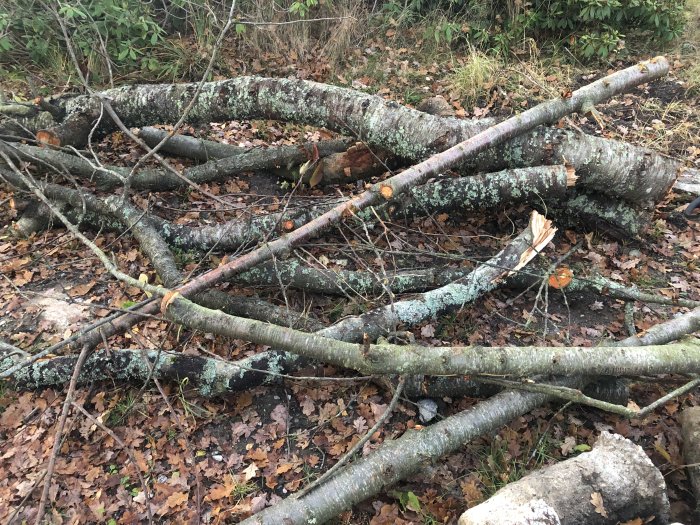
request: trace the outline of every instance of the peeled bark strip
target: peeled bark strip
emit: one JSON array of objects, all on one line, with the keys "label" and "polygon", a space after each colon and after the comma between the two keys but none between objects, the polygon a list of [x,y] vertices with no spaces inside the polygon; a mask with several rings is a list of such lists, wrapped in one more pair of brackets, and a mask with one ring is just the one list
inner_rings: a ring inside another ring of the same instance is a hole
[{"label": "peeled bark strip", "polygon": [[465,512],[459,519],[459,525],[530,525],[534,524],[589,525],[611,525],[637,518],[650,518],[654,516],[662,523],[667,523],[670,510],[663,476],[640,447],[621,436],[603,432],[591,451],[570,459],[541,469],[501,489],[487,501]]},{"label": "peeled bark strip", "polygon": [[[378,176],[397,166],[397,159],[389,153],[379,148],[372,148],[358,141],[345,152],[329,155],[320,160],[319,166],[310,170],[307,174],[302,177],[302,181],[311,185],[343,184],[360,180],[369,181],[370,177]],[[287,178],[289,172],[282,172],[281,176]],[[298,180],[299,176],[294,175],[294,180]]]},{"label": "peeled bark strip", "polygon": [[[195,124],[237,119],[268,118],[321,126],[360,138],[372,147],[379,147],[407,159],[417,160],[452,146],[492,125],[492,121],[472,122],[438,117],[404,107],[394,102],[348,89],[292,79],[270,79],[254,77],[240,77],[233,79],[205,84],[201,95],[188,116],[188,122]],[[583,185],[599,186],[604,180],[608,185],[607,192],[635,202],[657,200],[665,194],[683,167],[680,163],[649,150],[576,132],[559,130],[542,130],[511,141],[500,148],[474,159],[480,170],[494,171],[508,167],[536,166],[545,163],[570,163],[581,176]],[[103,92],[127,126],[140,127],[157,123],[176,122],[195,89],[195,84],[125,86]],[[624,90],[644,77],[643,83],[666,73],[667,65],[664,59],[658,58],[626,71],[616,86],[610,85],[610,91]],[[87,114],[94,120],[99,113],[99,101],[82,95],[64,103],[67,114]]]},{"label": "peeled bark strip", "polygon": [[693,493],[696,502],[695,515],[700,518],[700,408],[699,406],[685,408],[681,413],[680,418],[683,446],[683,454],[687,472],[690,480]]}]

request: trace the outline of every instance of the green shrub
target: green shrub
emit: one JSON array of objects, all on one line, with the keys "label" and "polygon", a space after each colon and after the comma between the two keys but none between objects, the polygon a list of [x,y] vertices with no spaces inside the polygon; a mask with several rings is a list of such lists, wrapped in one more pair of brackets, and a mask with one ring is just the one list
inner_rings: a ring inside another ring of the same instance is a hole
[{"label": "green shrub", "polygon": [[64,35],[64,28],[81,68],[100,78],[104,77],[110,60],[117,68],[133,69],[138,66],[145,50],[159,43],[164,35],[151,4],[135,0],[100,0],[66,1],[53,4],[56,10],[51,10],[42,2],[31,0],[7,0],[0,5],[0,63],[23,63],[29,61],[38,66],[51,66],[55,61],[57,54],[68,56],[68,49]]},{"label": "green shrub", "polygon": [[[658,41],[667,42],[679,36],[685,24],[684,0],[531,0],[527,2],[512,0],[489,3],[476,0],[409,0],[405,3],[398,0],[392,0],[384,4],[385,12],[393,18],[414,23],[416,19],[439,11],[456,22],[460,20],[467,24],[468,42],[501,53],[508,53],[515,44],[531,37],[540,42],[548,40],[567,45],[577,54],[585,58],[599,57],[604,58],[624,45],[625,34],[652,33]],[[435,36],[449,42],[464,33],[453,30],[458,25],[449,25],[449,30],[443,30]]]},{"label": "green shrub", "polygon": [[577,52],[585,58],[596,56],[605,58],[617,48],[623,45],[624,33],[641,32],[649,32],[662,41],[669,41],[679,36],[684,26],[684,0],[536,0],[530,4],[509,23],[509,31],[521,28],[550,37],[565,41]]}]

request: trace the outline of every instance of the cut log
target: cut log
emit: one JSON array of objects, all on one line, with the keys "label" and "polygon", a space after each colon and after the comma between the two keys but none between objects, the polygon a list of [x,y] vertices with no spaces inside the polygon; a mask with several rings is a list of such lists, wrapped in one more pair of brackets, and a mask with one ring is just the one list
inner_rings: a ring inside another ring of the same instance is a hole
[{"label": "cut log", "polygon": [[509,484],[485,502],[465,512],[459,519],[459,525],[581,525],[611,525],[637,518],[647,519],[655,516],[660,523],[667,523],[670,509],[663,476],[640,447],[619,435],[602,433],[592,451],[537,471],[516,482]]}]

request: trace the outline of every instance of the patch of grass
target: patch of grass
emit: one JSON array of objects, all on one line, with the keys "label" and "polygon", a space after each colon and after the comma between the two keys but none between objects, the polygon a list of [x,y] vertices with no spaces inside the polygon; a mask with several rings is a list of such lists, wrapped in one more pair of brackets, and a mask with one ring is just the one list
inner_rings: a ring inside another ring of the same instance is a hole
[{"label": "patch of grass", "polygon": [[[484,495],[488,498],[501,488],[512,482],[517,481],[532,471],[544,465],[551,457],[550,452],[552,443],[546,434],[537,440],[531,451],[524,451],[521,455],[529,460],[522,461],[512,457],[508,449],[508,441],[499,435],[494,438],[489,445],[485,446],[479,453],[480,465],[477,472],[485,488]],[[512,440],[517,436],[511,436]]]},{"label": "patch of grass", "polygon": [[683,34],[681,46],[682,51],[687,46],[690,51],[700,52],[700,0],[686,0],[686,25]]},{"label": "patch of grass", "polygon": [[405,104],[416,105],[420,103],[424,96],[420,91],[411,88],[407,88],[404,92],[403,99]]},{"label": "patch of grass", "polygon": [[462,98],[462,105],[466,107],[474,106],[481,97],[485,96],[488,91],[493,85],[498,74],[502,67],[501,62],[497,59],[472,48],[469,53],[465,63],[461,66],[456,68],[450,79],[450,87]]},{"label": "patch of grass", "polygon": [[687,88],[690,94],[696,95],[700,94],[700,53],[699,53],[691,66],[682,69],[679,74],[685,80]]},{"label": "patch of grass", "polygon": [[206,418],[211,417],[212,414],[207,410],[194,403],[189,401],[186,396],[186,388],[189,382],[189,378],[185,378],[178,383],[178,388],[177,397],[184,411],[186,417],[191,418],[196,422],[196,418]]},{"label": "patch of grass", "polygon": [[129,390],[111,410],[107,419],[106,425],[109,427],[118,425],[124,422],[130,411],[138,405],[138,400],[135,393]]},{"label": "patch of grass", "polygon": [[[670,155],[685,156],[688,152],[688,148],[697,144],[700,137],[700,126],[698,126],[698,111],[693,101],[685,100],[675,100],[668,102],[663,102],[655,98],[645,98],[639,103],[640,127],[642,131],[636,142],[640,145],[651,148]],[[697,79],[700,83],[700,67],[697,67]]]},{"label": "patch of grass", "polygon": [[549,50],[546,55],[542,54],[534,41],[530,39],[524,44],[525,50],[525,60],[519,60],[517,65],[508,67],[505,73],[504,89],[515,92],[523,92],[537,100],[542,100],[559,97],[564,92],[571,88],[573,83],[574,68],[568,63],[566,59],[554,50]]},{"label": "patch of grass", "polygon": [[251,494],[256,492],[259,488],[253,481],[247,481],[249,482],[238,483],[234,485],[231,491],[231,496],[236,504],[243,500],[247,496]]},{"label": "patch of grass", "polygon": [[142,75],[152,76],[155,80],[166,81],[195,81],[200,79],[208,64],[208,54],[200,50],[196,44],[185,39],[172,38],[167,40],[160,46],[143,62],[142,68],[146,70],[141,72]]},{"label": "patch of grass", "polygon": [[686,86],[688,90],[692,95],[696,95],[700,94],[700,0],[686,0],[686,25],[678,46],[680,53],[690,63],[677,70],[678,75],[686,82]]}]

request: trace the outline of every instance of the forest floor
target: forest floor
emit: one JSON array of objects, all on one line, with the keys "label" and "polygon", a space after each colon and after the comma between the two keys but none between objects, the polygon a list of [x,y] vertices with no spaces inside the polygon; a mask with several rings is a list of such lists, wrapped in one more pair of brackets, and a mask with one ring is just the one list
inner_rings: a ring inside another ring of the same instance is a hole
[{"label": "forest floor", "polygon": [[[213,400],[195,395],[184,378],[179,384],[148,385],[96,384],[80,388],[77,398],[133,450],[138,466],[131,465],[123,448],[89,419],[76,418],[63,444],[51,490],[52,513],[57,522],[73,523],[71,516],[81,516],[81,522],[134,523],[140,488],[136,467],[153,483],[158,522],[235,522],[306,485],[334,463],[376,422],[392,395],[366,379],[346,382],[290,380]],[[627,420],[583,406],[546,405],[421,470],[419,474],[345,513],[337,522],[354,524],[453,523],[467,507],[484,500],[499,488],[534,469],[587,450],[603,430],[614,431],[641,445],[665,476],[674,519],[688,524],[693,503],[683,465],[677,414],[683,407],[697,405],[700,398],[692,393],[669,403],[642,420]],[[457,74],[469,61],[469,53],[424,54],[420,40],[395,42],[385,35],[351,51],[342,67],[268,52],[248,61],[225,51],[227,75],[248,74],[298,77],[352,87],[414,106],[427,96],[444,95],[460,118],[504,117],[646,56],[597,66],[574,65],[530,53],[501,67],[472,104]],[[62,229],[53,229],[22,240],[11,233],[19,197],[0,185],[0,334],[16,346],[49,345],[75,332],[85,322],[142,299],[142,291],[115,283],[92,254]],[[629,336],[623,301],[599,296],[501,289],[445,319],[415,328],[415,340],[431,345],[470,344],[499,345],[592,345]],[[597,271],[614,280],[673,297],[700,300],[700,221],[689,221],[680,214],[689,196],[671,193],[657,209],[652,225],[642,240],[621,243],[595,232],[563,228],[545,255],[549,262],[571,252],[567,263],[577,276]],[[372,248],[361,233],[344,226],[303,247],[308,257],[333,268],[403,269],[408,253],[431,263],[473,264],[498,251],[505,241],[503,232],[517,232],[525,226],[529,211],[524,206],[485,216],[443,217],[395,227],[393,242],[377,238]],[[562,120],[560,125],[660,150],[700,169],[700,95],[692,77],[697,56],[671,52],[671,75],[599,106],[603,124],[579,114]],[[65,391],[16,392],[0,386],[0,519],[4,524],[15,509],[37,505],[39,476],[51,451],[53,426],[60,413]],[[110,341],[114,348],[153,346],[237,359],[260,350],[255,345],[187,331],[173,331],[164,320],[153,319],[140,324],[138,330]],[[239,145],[256,146],[318,140],[325,131],[267,121],[225,123],[186,132]],[[304,310],[325,324],[370,309],[376,299],[361,296],[317,297],[296,290],[265,289],[266,300]],[[240,208],[271,211],[282,204],[285,192],[276,181],[257,175],[206,186],[216,195],[238,194]],[[191,191],[160,195],[152,204],[157,212],[182,223],[208,219],[214,213],[203,195]],[[132,275],[155,273],[129,237],[102,232],[98,243],[115,255],[118,265]],[[422,423],[414,402],[403,399],[389,420],[365,446],[364,453]],[[641,407],[681,385],[682,377],[636,379],[631,385],[631,399]],[[100,142],[99,151],[114,163],[132,164],[141,153],[117,132]],[[636,303],[635,328],[640,332],[685,309]],[[437,399],[439,419],[476,404],[476,399]],[[214,256],[202,261],[186,253],[177,254],[185,270],[197,271],[218,263]],[[321,200],[337,190],[300,188],[298,195]],[[352,376],[327,366],[303,371],[301,375]],[[246,295],[262,291],[244,288]]]}]

